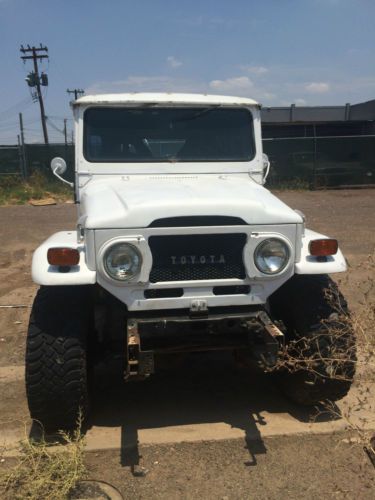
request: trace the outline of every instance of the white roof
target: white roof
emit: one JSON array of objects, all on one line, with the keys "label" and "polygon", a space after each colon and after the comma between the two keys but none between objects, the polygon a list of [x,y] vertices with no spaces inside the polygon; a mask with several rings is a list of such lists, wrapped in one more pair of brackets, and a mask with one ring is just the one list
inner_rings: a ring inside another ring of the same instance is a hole
[{"label": "white roof", "polygon": [[243,106],[258,105],[256,101],[249,98],[217,95],[199,94],[177,93],[135,93],[87,95],[80,98],[74,102],[75,105],[88,104],[120,104],[125,103],[134,104],[138,103],[173,104],[181,104],[228,105],[239,105]]}]

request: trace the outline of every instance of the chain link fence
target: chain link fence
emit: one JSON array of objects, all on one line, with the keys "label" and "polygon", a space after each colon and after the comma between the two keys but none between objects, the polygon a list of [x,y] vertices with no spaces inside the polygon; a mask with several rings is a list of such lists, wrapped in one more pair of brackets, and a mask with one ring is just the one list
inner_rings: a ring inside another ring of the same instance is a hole
[{"label": "chain link fence", "polygon": [[[294,186],[307,187],[314,189],[326,187],[354,186],[375,184],[375,135],[360,135],[356,136],[340,136],[277,138],[267,138],[263,140],[264,152],[268,154],[271,164],[270,173],[267,184],[273,187]],[[68,168],[64,177],[72,182],[74,178],[74,145],[56,144],[47,145],[37,144],[30,144],[25,146],[24,155],[21,147],[13,146],[0,146],[0,175],[18,175],[25,178],[29,177],[35,172],[40,172],[51,178],[50,162],[55,156],[63,157],[67,163]]]},{"label": "chain link fence", "polygon": [[304,137],[264,139],[263,143],[264,151],[269,157],[271,165],[268,184],[275,187],[295,183],[305,184],[311,188],[368,185],[375,184],[375,135],[361,136]]},{"label": "chain link fence", "polygon": [[22,153],[20,148],[16,146],[0,146],[0,175],[23,175],[22,166],[22,160],[20,156]]},{"label": "chain link fence", "polygon": [[67,164],[67,171],[63,177],[72,182],[74,179],[74,145],[56,144],[45,145],[43,144],[29,144],[24,146],[24,151],[21,147],[13,146],[0,146],[0,176],[5,175],[18,175],[26,179],[30,177],[35,172],[41,173],[48,178],[54,178],[50,168],[50,162],[55,157],[60,157],[64,158]]}]

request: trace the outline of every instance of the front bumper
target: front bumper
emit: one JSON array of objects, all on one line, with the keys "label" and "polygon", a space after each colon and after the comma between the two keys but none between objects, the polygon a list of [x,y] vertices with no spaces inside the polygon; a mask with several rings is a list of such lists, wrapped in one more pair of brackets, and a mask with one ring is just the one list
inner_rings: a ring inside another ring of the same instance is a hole
[{"label": "front bumper", "polygon": [[153,355],[160,353],[174,353],[216,350],[238,350],[245,349],[252,353],[255,359],[264,366],[274,366],[277,361],[277,356],[284,339],[283,332],[271,320],[264,310],[255,309],[244,312],[224,312],[216,314],[206,314],[201,311],[179,316],[135,316],[128,319],[127,323],[126,350],[127,366],[125,378],[149,376],[154,370]]}]

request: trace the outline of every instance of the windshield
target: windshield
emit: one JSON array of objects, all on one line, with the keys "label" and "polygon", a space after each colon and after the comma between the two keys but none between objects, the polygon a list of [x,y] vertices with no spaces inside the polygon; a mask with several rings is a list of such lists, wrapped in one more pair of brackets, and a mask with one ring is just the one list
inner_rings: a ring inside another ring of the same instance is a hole
[{"label": "windshield", "polygon": [[91,162],[158,162],[233,161],[250,161],[255,155],[252,113],[245,108],[223,108],[217,107],[175,108],[144,107],[140,108],[89,108],[84,115],[84,157]]}]

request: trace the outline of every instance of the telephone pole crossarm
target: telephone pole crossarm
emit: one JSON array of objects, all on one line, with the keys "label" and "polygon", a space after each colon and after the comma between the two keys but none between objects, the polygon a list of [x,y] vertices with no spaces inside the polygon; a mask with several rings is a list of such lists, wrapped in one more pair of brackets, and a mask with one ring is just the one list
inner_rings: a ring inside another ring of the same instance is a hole
[{"label": "telephone pole crossarm", "polygon": [[79,96],[81,96],[85,93],[83,89],[68,89],[65,91],[69,94],[74,94],[75,100],[77,100]]}]

